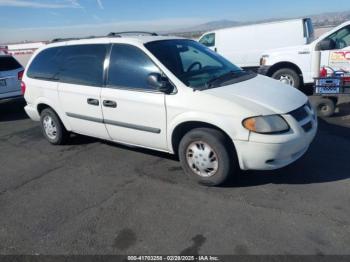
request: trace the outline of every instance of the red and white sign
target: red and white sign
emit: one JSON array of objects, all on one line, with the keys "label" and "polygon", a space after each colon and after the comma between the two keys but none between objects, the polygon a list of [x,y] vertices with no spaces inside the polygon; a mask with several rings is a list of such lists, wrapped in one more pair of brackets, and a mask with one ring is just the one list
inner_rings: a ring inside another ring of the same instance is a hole
[{"label": "red and white sign", "polygon": [[350,72],[350,51],[346,50],[347,51],[336,51],[330,52],[329,61],[329,66],[334,69],[337,70],[341,70],[345,71]]},{"label": "red and white sign", "polygon": [[0,46],[0,54],[8,54],[8,47],[6,46]]}]

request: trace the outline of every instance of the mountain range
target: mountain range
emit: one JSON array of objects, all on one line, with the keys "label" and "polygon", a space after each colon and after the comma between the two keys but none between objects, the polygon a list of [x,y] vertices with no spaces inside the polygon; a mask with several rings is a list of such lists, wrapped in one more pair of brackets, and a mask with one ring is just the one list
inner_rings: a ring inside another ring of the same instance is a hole
[{"label": "mountain range", "polygon": [[[187,28],[178,29],[174,31],[168,33],[176,34],[189,37],[190,36],[194,36],[199,35],[204,32],[220,29],[237,26],[268,22],[277,21],[296,18],[301,18],[299,17],[292,17],[288,18],[280,19],[277,18],[245,22],[241,22],[233,20],[228,20],[228,19],[213,21],[195,26]],[[345,11],[341,12],[337,12],[325,13],[314,15],[304,16],[312,18],[313,23],[315,28],[324,27],[331,27],[336,26],[346,21],[350,20],[350,11]]]}]

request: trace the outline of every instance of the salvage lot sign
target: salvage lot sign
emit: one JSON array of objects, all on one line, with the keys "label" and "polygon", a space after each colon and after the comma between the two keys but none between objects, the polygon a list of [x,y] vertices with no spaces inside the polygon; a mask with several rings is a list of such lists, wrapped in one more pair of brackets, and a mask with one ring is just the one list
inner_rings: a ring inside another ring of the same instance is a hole
[{"label": "salvage lot sign", "polygon": [[343,70],[349,72],[350,72],[350,51],[333,51],[335,52],[330,52],[329,62],[329,66],[334,69],[337,70]]}]

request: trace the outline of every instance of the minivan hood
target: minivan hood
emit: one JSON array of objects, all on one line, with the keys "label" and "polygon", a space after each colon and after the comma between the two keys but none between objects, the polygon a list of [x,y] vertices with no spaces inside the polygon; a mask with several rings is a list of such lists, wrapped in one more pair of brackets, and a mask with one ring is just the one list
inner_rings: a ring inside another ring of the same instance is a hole
[{"label": "minivan hood", "polygon": [[307,101],[307,97],[300,91],[293,87],[264,76],[258,75],[258,76],[249,80],[230,85],[229,85],[202,91],[206,93],[225,100],[229,100],[230,102],[238,104],[244,107],[248,110],[258,110],[262,112],[253,112],[257,115],[270,114],[268,113],[283,114],[288,113],[304,105]]}]

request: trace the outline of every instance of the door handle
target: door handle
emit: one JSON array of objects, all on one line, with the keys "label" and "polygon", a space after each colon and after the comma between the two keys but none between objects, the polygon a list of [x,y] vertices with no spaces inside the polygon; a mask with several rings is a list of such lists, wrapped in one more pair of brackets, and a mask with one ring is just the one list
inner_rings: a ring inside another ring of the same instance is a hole
[{"label": "door handle", "polygon": [[91,105],[98,106],[99,104],[99,100],[98,99],[88,98],[87,101],[87,103]]},{"label": "door handle", "polygon": [[117,103],[114,101],[108,100],[104,100],[103,102],[103,106],[107,107],[116,108],[117,107]]}]

